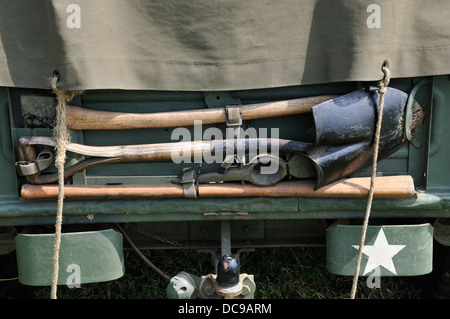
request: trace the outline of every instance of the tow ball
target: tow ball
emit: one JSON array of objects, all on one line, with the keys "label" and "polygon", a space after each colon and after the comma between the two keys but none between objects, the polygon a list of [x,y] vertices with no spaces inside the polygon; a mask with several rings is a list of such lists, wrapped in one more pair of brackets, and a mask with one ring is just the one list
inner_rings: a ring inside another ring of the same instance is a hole
[{"label": "tow ball", "polygon": [[240,265],[239,260],[235,255],[231,254],[231,249],[229,231],[229,221],[222,221],[221,228],[222,240],[221,238],[222,252],[222,257],[216,262],[216,274],[209,274],[204,276],[198,277],[183,271],[172,277],[166,289],[167,294],[170,299],[194,299],[198,298],[209,299],[217,299],[221,298],[228,299],[253,299],[256,286],[253,275],[244,273],[240,274]]},{"label": "tow ball", "polygon": [[217,265],[217,274],[209,274],[205,276],[197,277],[183,271],[172,277],[167,287],[167,294],[170,299],[194,299],[198,298],[209,299],[220,299],[218,298],[231,299],[235,298],[244,299],[253,299],[256,286],[254,280],[253,275],[239,273],[240,266],[237,259],[234,255],[228,254],[221,257]]}]

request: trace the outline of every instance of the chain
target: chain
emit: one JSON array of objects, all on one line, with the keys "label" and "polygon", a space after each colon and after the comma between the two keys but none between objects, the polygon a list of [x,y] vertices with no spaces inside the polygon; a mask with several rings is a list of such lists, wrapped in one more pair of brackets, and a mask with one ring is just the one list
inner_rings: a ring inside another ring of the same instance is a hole
[{"label": "chain", "polygon": [[131,227],[139,233],[143,235],[154,239],[167,244],[177,247],[184,248],[186,248],[189,247],[176,241],[167,239],[155,234],[145,231],[139,227],[137,226],[132,225]]}]

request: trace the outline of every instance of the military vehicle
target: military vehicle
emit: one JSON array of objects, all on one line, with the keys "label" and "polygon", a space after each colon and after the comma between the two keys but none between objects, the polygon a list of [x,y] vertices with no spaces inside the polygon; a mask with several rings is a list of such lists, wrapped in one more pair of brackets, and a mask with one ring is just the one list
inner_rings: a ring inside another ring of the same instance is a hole
[{"label": "military vehicle", "polygon": [[449,274],[450,206],[449,133],[450,69],[449,2],[409,1],[380,2],[304,0],[256,1],[120,1],[96,2],[80,0],[36,2],[23,1],[3,2],[0,17],[0,168],[3,175],[0,185],[0,252],[2,256],[2,293],[7,296],[14,281],[27,286],[52,286],[52,299],[58,286],[116,280],[125,274],[123,250],[168,249],[186,247],[211,251],[217,271],[198,277],[183,271],[168,279],[167,297],[177,299],[210,298],[254,298],[259,283],[239,264],[239,253],[253,248],[312,245],[326,246],[327,270],[342,276],[435,276],[434,297],[449,297],[449,286],[443,278]]}]

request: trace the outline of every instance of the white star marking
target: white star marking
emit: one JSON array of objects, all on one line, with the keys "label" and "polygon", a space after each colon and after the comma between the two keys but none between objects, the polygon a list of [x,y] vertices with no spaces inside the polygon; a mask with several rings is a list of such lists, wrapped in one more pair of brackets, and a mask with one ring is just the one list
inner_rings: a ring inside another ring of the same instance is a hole
[{"label": "white star marking", "polygon": [[[406,246],[404,245],[389,245],[387,241],[386,237],[382,228],[381,228],[373,245],[371,246],[363,245],[363,253],[368,256],[368,260],[363,275],[365,275],[377,267],[382,266],[396,275],[397,274],[392,258],[394,256]],[[359,250],[359,245],[352,245],[355,249]]]}]

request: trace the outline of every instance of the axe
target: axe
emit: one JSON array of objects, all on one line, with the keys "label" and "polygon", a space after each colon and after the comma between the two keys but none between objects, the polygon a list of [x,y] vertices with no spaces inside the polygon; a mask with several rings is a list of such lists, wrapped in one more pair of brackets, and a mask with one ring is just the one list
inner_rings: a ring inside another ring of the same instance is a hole
[{"label": "axe", "polygon": [[[129,113],[92,110],[75,106],[67,106],[66,117],[68,128],[74,130],[106,130],[129,129],[154,128],[162,128],[186,126],[192,126],[196,120],[201,120],[203,124],[210,124],[223,123],[227,121],[226,108],[205,109],[181,111],[152,113]],[[290,115],[310,112],[313,106],[334,98],[337,95],[322,95],[281,101],[250,104],[241,106],[241,112],[242,120],[250,120],[264,118]]]}]

